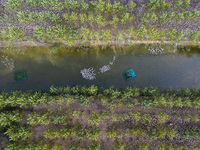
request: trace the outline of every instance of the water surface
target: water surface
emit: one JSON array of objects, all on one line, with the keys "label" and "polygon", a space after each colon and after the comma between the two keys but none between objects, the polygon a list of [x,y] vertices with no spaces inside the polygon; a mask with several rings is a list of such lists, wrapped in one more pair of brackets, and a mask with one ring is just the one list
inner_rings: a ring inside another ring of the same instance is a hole
[{"label": "water surface", "polygon": [[[29,47],[24,49],[26,49],[24,53],[8,53],[0,52],[0,60],[5,60],[5,57],[14,60],[14,69],[7,59],[9,65],[5,66],[1,61],[0,68],[0,90],[4,89],[7,91],[20,90],[24,91],[29,90],[41,90],[48,91],[51,85],[59,86],[92,85],[92,84],[107,88],[112,85],[118,88],[122,88],[127,86],[150,87],[150,86],[164,88],[168,87],[177,88],[196,88],[200,89],[200,54],[198,48],[192,48],[190,52],[168,53],[174,51],[174,47],[168,46],[162,46],[165,53],[156,55],[149,51],[150,46],[139,45],[141,46],[137,46],[118,48],[114,48],[112,47],[104,49],[100,49],[96,48],[91,50],[72,51],[66,48],[60,48],[57,53],[53,54],[49,52],[49,47]],[[82,77],[81,70],[92,67],[95,71],[96,75],[94,80],[87,80]],[[17,82],[14,79],[14,71],[26,70],[27,75],[27,79],[23,81]],[[122,72],[131,68],[136,72],[136,78],[126,81],[123,77]],[[98,73],[100,68],[105,65],[109,65],[115,56],[115,59],[109,70],[103,73]]]}]

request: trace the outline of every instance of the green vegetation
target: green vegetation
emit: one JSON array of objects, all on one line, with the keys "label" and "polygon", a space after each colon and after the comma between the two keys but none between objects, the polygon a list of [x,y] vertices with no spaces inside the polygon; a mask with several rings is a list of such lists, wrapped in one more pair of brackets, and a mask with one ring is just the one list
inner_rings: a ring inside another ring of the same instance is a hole
[{"label": "green vegetation", "polygon": [[[198,149],[200,145],[199,141],[200,137],[199,119],[200,99],[200,91],[195,89],[178,89],[174,90],[168,89],[162,91],[158,88],[134,88],[128,87],[120,90],[113,87],[105,89],[100,94],[98,86],[93,85],[89,87],[84,86],[66,87],[57,87],[51,86],[49,93],[28,91],[24,92],[17,91],[13,92],[0,92],[0,108],[1,106],[0,118],[1,136],[8,139],[8,141],[5,140],[2,145],[6,150],[23,149],[83,149],[100,149],[104,147],[118,149],[165,149]],[[135,142],[135,138],[142,139],[147,139],[143,142]],[[190,145],[188,140],[193,140],[196,145]],[[179,138],[184,141],[184,144],[177,139]],[[173,122],[173,125],[168,125],[168,122]],[[157,144],[158,140],[163,142]],[[131,142],[127,142],[128,138]],[[30,111],[33,107],[34,109]]]},{"label": "green vegetation", "polygon": [[[49,0],[51,1],[43,0],[9,0],[3,3],[5,9],[0,18],[0,22],[5,23],[9,23],[9,28],[7,25],[0,30],[0,40],[5,41],[12,41],[12,42],[30,39],[36,42],[53,43],[60,42],[68,46],[84,45],[86,43],[93,44],[103,42],[107,44],[111,41],[116,41],[119,45],[121,41],[125,41],[125,44],[131,44],[138,40],[143,41],[159,41],[163,43],[165,42],[180,43],[188,41],[193,45],[200,44],[199,41],[200,35],[197,33],[199,32],[195,25],[200,16],[200,11],[197,7],[190,9],[199,4],[199,2],[192,2],[189,0],[171,0],[168,2],[164,0],[148,0],[141,6],[131,1],[127,5],[123,5],[120,1],[113,1],[115,2],[101,0],[86,2],[83,0]],[[138,9],[140,9],[143,8],[139,15],[137,15]],[[24,26],[30,26],[31,29],[25,29]],[[184,24],[188,21],[190,26]],[[191,31],[186,33],[182,33],[187,30]],[[169,25],[169,23],[173,23],[173,25]],[[175,29],[174,26],[178,26]],[[6,11],[8,15],[5,14]]]}]

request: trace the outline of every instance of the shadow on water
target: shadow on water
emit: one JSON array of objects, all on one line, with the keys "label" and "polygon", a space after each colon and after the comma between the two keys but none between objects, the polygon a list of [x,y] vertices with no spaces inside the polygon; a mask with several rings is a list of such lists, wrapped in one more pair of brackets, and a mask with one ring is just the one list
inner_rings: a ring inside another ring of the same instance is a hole
[{"label": "shadow on water", "polygon": [[[189,47],[190,51],[185,47],[177,49],[175,46],[167,45],[148,44],[144,45],[127,46],[119,47],[109,46],[93,47],[67,48],[60,44],[49,47],[31,47],[15,48],[19,51],[14,52],[14,47],[12,51],[1,49],[0,58],[0,90],[5,90],[9,91],[20,90],[24,91],[29,90],[37,91],[35,90],[49,91],[49,87],[52,85],[57,86],[67,86],[84,85],[89,86],[93,84],[106,88],[112,86],[112,85],[118,88],[128,87],[126,86],[151,87],[149,86],[164,88],[168,87],[175,88],[200,88],[200,71],[199,67],[200,61],[200,51],[198,47]],[[20,82],[15,82],[13,73],[20,70],[26,70],[27,75],[27,79]],[[94,80],[86,80],[80,70],[91,68],[94,70]],[[132,68],[136,74],[136,78],[126,81],[123,77],[122,72]],[[12,64],[8,60],[14,60],[14,67],[12,70]]]}]

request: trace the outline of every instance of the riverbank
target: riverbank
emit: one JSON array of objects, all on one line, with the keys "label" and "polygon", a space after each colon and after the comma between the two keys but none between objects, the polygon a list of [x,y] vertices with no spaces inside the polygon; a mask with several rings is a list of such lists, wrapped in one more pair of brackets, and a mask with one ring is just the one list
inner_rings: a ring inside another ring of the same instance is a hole
[{"label": "riverbank", "polygon": [[92,40],[84,41],[80,42],[79,40],[75,40],[74,39],[73,44],[69,42],[65,41],[53,41],[50,43],[43,43],[34,41],[30,41],[12,42],[0,42],[0,47],[4,48],[9,47],[17,47],[34,46],[39,46],[37,47],[45,46],[49,46],[57,44],[59,45],[60,44],[67,47],[79,48],[84,47],[90,47],[107,46],[113,46],[120,47],[128,45],[129,46],[139,45],[146,44],[155,44],[166,45],[164,44],[170,45],[174,45],[174,47],[194,46],[200,46],[200,42],[199,44],[197,43],[194,44],[192,41],[180,41],[179,43],[167,41],[143,41],[135,40],[117,41],[98,41]]}]

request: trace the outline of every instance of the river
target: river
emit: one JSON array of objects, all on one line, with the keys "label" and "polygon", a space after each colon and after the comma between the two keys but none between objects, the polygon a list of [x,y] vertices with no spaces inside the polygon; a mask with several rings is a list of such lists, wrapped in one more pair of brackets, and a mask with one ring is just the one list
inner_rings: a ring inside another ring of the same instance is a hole
[{"label": "river", "polygon": [[[173,47],[169,45],[159,47],[158,45],[138,45],[136,46],[129,46],[114,48],[115,47],[85,49],[79,51],[75,50],[73,51],[64,47],[59,49],[55,54],[49,52],[49,47],[35,47],[17,48],[18,52],[5,52],[1,51],[0,56],[0,90],[12,91],[16,90],[20,90],[24,91],[29,90],[38,91],[36,90],[48,91],[51,85],[58,86],[67,86],[84,85],[88,86],[93,84],[102,87],[106,88],[113,85],[118,88],[121,88],[129,86],[146,87],[158,87],[162,88],[171,87],[172,89],[177,88],[195,88],[200,89],[200,49],[196,47],[191,48],[190,52],[184,52]],[[27,79],[22,81],[14,81],[14,72],[21,70],[25,70],[27,75]],[[123,78],[122,72],[131,68],[136,72],[136,77],[127,81]],[[88,71],[88,68],[92,69],[94,74],[92,74],[90,80],[82,74],[84,71]]]}]

